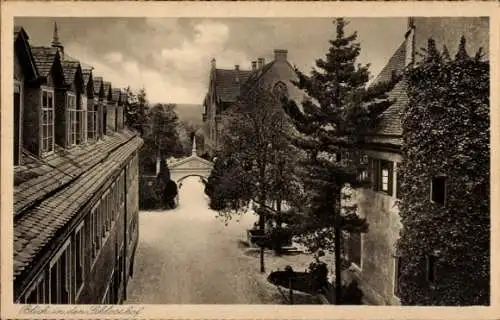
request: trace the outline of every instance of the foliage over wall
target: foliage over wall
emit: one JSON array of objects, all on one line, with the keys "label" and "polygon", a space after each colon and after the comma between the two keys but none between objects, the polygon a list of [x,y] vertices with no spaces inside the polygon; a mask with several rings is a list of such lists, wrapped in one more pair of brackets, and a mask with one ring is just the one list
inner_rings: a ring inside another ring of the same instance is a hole
[{"label": "foliage over wall", "polygon": [[[407,72],[409,102],[403,113],[403,162],[399,170],[401,181],[401,192],[400,213],[403,227],[397,253],[401,257],[400,298],[403,305],[489,305],[490,233],[489,184],[489,62],[482,59],[480,50],[473,58],[466,53],[465,38],[462,38],[457,55],[451,59],[446,47],[440,53],[431,38],[420,63]],[[432,178],[440,175],[447,176],[445,205],[434,203],[430,200]],[[435,279],[431,283],[428,278],[428,256],[435,256]]]}]

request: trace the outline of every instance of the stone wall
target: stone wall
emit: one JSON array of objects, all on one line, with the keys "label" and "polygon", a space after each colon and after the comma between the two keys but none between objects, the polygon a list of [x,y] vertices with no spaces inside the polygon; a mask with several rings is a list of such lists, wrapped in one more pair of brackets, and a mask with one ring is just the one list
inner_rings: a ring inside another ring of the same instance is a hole
[{"label": "stone wall", "polygon": [[393,161],[394,165],[393,176],[393,196],[378,192],[365,188],[356,190],[353,194],[353,199],[358,205],[359,214],[363,217],[367,218],[369,225],[369,231],[361,236],[361,245],[362,251],[361,264],[360,268],[354,265],[349,269],[349,275],[358,279],[362,290],[368,303],[379,305],[390,305],[399,304],[398,300],[394,295],[394,284],[395,270],[394,265],[395,245],[398,238],[401,227],[396,201],[396,182],[397,176],[396,163],[401,161],[400,154],[385,152],[367,151],[368,156],[377,159]]}]

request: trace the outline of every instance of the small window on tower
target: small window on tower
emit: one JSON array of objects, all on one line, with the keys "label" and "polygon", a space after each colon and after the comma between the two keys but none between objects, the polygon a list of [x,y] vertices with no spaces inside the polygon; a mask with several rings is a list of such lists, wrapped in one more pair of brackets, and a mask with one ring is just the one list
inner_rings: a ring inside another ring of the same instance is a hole
[{"label": "small window on tower", "polygon": [[431,188],[431,201],[438,204],[444,205],[446,201],[446,191],[447,177],[443,176],[437,176],[439,177],[435,177],[432,179]]}]

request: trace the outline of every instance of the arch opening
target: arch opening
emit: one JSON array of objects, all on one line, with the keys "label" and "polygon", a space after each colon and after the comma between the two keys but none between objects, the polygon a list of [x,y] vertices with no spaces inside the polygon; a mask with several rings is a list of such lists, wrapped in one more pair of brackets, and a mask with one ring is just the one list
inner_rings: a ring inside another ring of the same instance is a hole
[{"label": "arch opening", "polygon": [[180,189],[182,185],[182,181],[189,177],[197,177],[201,178],[202,181],[205,185],[207,182],[208,177],[198,174],[189,174],[184,176],[183,176],[177,179],[176,178],[176,183],[179,189]]}]

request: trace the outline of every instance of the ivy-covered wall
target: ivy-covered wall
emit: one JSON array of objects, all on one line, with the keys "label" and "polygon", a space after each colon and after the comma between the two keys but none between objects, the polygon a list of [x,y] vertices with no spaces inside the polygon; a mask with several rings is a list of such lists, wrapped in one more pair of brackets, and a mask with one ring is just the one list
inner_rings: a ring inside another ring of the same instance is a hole
[{"label": "ivy-covered wall", "polygon": [[[489,305],[489,286],[490,252],[489,171],[489,61],[467,56],[465,40],[463,38],[456,56],[451,57],[447,51],[438,52],[434,41],[430,40],[424,60],[407,74],[409,103],[403,113],[403,153],[400,213],[403,227],[398,245],[398,253],[403,260],[400,281],[402,303],[406,305]],[[445,204],[431,202],[431,186],[433,177],[445,176]]]}]

